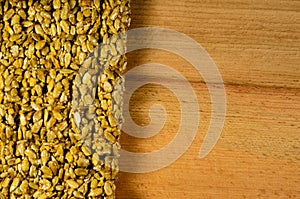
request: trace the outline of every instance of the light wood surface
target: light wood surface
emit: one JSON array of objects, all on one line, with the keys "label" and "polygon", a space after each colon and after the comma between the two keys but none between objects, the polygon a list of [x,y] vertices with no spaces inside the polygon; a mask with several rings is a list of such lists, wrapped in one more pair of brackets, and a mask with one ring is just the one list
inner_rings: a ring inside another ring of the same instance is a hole
[{"label": "light wood surface", "polygon": [[[160,63],[173,67],[188,79],[192,85],[197,95],[200,107],[201,120],[196,138],[189,149],[181,158],[171,165],[165,168],[154,172],[143,174],[120,173],[117,185],[117,199],[147,199],[184,198],[188,199],[213,198],[300,198],[300,12],[300,0],[294,0],[146,0],[132,0],[132,28],[152,26],[156,26],[173,29],[187,35],[195,40],[204,47],[216,63],[224,80],[227,96],[227,112],[225,125],[220,139],[211,153],[203,159],[198,158],[200,148],[209,125],[211,108],[208,90],[201,76],[197,74],[191,65],[184,60],[173,54],[157,50],[145,50],[128,53],[129,69],[145,63],[155,62]],[[167,144],[175,135],[179,126],[180,110],[176,97],[164,87],[156,85],[146,85],[137,91],[132,97],[130,105],[132,117],[139,124],[144,125],[150,122],[147,113],[151,104],[159,102],[167,109],[168,119],[164,128],[158,135],[148,139],[137,139],[123,133],[121,140],[122,147],[128,151],[139,152],[149,152],[159,149]]]}]

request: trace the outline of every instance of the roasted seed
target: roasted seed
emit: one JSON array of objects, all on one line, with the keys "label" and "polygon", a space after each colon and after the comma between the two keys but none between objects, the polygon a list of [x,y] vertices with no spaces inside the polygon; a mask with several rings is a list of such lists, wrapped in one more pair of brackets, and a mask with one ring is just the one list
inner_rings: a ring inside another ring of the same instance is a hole
[{"label": "roasted seed", "polygon": [[12,9],[11,9],[7,11],[4,16],[3,20],[5,21],[9,20],[14,14],[16,12]]},{"label": "roasted seed", "polygon": [[37,50],[41,50],[43,47],[44,49],[44,47],[46,43],[46,41],[45,40],[41,40],[37,42],[35,46],[35,47]]},{"label": "roasted seed", "polygon": [[[103,192],[102,188],[94,188],[96,189],[92,189],[89,195],[89,196],[94,197],[100,196]],[[108,194],[105,192],[107,195],[111,195],[113,193],[109,194]]]},{"label": "roasted seed", "polygon": [[19,185],[21,181],[21,179],[19,177],[15,177],[17,178],[14,178],[12,183],[10,187],[10,192],[13,192]]},{"label": "roasted seed", "polygon": [[104,191],[108,196],[112,195],[113,191],[112,190],[111,184],[109,182],[105,182],[104,187]]},{"label": "roasted seed", "polygon": [[44,120],[41,120],[35,123],[34,124],[32,127],[32,133],[38,133],[41,127],[42,127],[43,121]]},{"label": "roasted seed", "polygon": [[70,28],[69,24],[67,24],[69,23],[63,20],[61,22],[60,20],[60,25],[62,29],[65,33],[69,34]]},{"label": "roasted seed", "polygon": [[68,180],[66,181],[68,185],[69,186],[74,189],[76,189],[80,186],[79,185],[76,181],[72,180]]},{"label": "roasted seed", "polygon": [[91,154],[91,150],[85,145],[83,145],[82,148],[83,153],[87,156],[90,156]]},{"label": "roasted seed", "polygon": [[22,181],[22,182],[20,186],[20,189],[22,193],[22,194],[26,194],[28,192],[29,184],[27,180],[26,180]]},{"label": "roasted seed", "polygon": [[43,150],[41,153],[41,161],[43,165],[46,165],[49,160],[50,156],[50,155],[47,150]]},{"label": "roasted seed", "polygon": [[53,0],[53,8],[56,9],[60,9],[61,5],[61,0]]},{"label": "roasted seed", "polygon": [[44,165],[44,166],[41,167],[41,171],[42,171],[46,179],[47,178],[52,178],[53,174],[50,168]]}]

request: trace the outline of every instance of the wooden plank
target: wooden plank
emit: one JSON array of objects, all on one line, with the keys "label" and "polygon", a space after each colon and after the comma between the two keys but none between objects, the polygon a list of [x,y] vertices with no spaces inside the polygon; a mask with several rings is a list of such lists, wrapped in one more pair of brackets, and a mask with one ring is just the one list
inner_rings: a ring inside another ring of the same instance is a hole
[{"label": "wooden plank", "polygon": [[[142,174],[120,173],[117,188],[117,198],[148,199],[163,198],[300,198],[300,54],[300,1],[294,0],[272,0],[268,1],[250,0],[174,0],[150,0],[146,1],[132,0],[132,28],[154,26],[169,28],[185,34],[192,38],[204,47],[216,63],[224,80],[227,96],[227,112],[225,125],[220,139],[211,153],[203,159],[198,158],[200,148],[209,125],[211,108],[208,90],[202,78],[188,62],[170,53],[157,50],[145,50],[128,53],[129,69],[142,64],[154,62],[170,66],[186,77],[192,85],[197,95],[200,107],[201,121],[196,138],[189,149],[181,158],[171,165],[165,168],[154,172]],[[159,134],[148,139],[138,139],[123,133],[121,140],[122,147],[127,150],[137,152],[149,152],[162,148],[171,141],[179,127],[180,115],[180,109],[177,98],[164,87],[157,85],[147,85],[140,89],[132,96],[130,109],[133,119],[139,124],[144,125],[150,122],[147,114],[150,106],[154,103],[159,102],[166,108],[168,119],[165,126]]]}]

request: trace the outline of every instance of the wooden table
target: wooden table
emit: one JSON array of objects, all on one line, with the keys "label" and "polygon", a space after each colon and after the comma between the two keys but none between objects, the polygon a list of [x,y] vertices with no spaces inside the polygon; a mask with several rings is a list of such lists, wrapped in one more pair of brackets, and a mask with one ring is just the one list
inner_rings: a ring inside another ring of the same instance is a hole
[{"label": "wooden table", "polygon": [[[129,70],[137,66],[147,63],[156,62],[170,66],[186,77],[193,87],[199,102],[201,119],[197,135],[189,149],[175,162],[168,167],[149,173],[136,174],[120,172],[117,187],[117,199],[145,199],[184,198],[188,199],[213,198],[300,198],[300,11],[300,1],[296,0],[149,0],[132,0],[132,28],[156,26],[172,29],[185,34],[193,39],[203,46],[215,62],[222,76],[226,90],[227,104],[227,111],[225,124],[220,139],[211,152],[204,159],[199,159],[199,151],[209,126],[211,115],[211,107],[210,96],[204,80],[187,61],[171,53],[158,50],[142,50],[128,53]],[[152,104],[159,103],[165,107],[168,117],[165,126],[160,133],[148,139],[138,139],[123,133],[121,140],[122,148],[136,153],[149,152],[162,148],[173,139],[179,127],[180,115],[180,107],[174,94],[162,85],[146,85],[135,92],[130,101],[130,109],[132,117],[137,124],[144,125],[150,122],[148,111]]]}]

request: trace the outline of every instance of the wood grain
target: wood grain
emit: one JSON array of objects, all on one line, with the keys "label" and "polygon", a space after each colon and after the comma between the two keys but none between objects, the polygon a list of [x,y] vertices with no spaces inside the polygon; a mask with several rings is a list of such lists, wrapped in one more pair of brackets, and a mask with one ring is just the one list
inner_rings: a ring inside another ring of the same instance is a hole
[{"label": "wood grain", "polygon": [[[154,26],[169,28],[184,33],[195,40],[204,47],[216,63],[224,80],[227,96],[227,112],[225,125],[220,139],[211,153],[203,159],[198,158],[200,148],[209,125],[210,117],[210,97],[205,83],[189,63],[173,54],[157,50],[145,50],[128,53],[129,69],[144,63],[158,62],[173,67],[188,79],[196,92],[200,107],[201,121],[196,138],[189,149],[181,158],[171,165],[165,168],[154,172],[143,174],[120,173],[117,188],[117,198],[144,199],[189,198],[300,198],[300,58],[300,0],[294,0],[157,0],[132,0],[132,28]],[[157,135],[149,139],[139,139],[123,134],[121,140],[122,147],[128,151],[141,152],[150,152],[166,145],[175,135],[179,126],[180,110],[176,97],[164,87],[157,85],[146,85],[138,90],[132,97],[130,104],[132,118],[139,124],[144,125],[150,122],[147,113],[151,104],[159,102],[166,108],[168,115],[168,120],[162,131]]]}]

